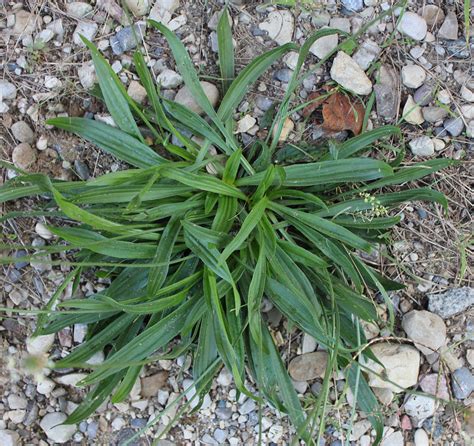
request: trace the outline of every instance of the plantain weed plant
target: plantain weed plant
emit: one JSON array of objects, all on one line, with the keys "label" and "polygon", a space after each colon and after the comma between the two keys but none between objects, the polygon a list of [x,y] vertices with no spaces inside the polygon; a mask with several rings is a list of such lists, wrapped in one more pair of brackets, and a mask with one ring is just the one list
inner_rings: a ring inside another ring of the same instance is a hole
[{"label": "plantain weed plant", "polygon": [[[291,43],[273,49],[256,58],[236,76],[231,31],[226,15],[222,15],[218,27],[218,45],[223,97],[217,110],[209,103],[187,51],[178,38],[162,24],[151,22],[167,40],[182,78],[207,118],[161,96],[140,50],[134,54],[134,66],[148,97],[148,107],[133,102],[111,67],[91,42],[83,39],[92,54],[102,97],[117,127],[89,119],[63,117],[48,120],[51,125],[75,133],[128,164],[130,168],[86,181],[67,182],[22,172],[0,188],[0,202],[38,195],[49,201],[34,212],[5,214],[3,220],[20,216],[55,216],[56,225],[47,225],[58,241],[45,249],[54,254],[68,253],[73,268],[38,316],[35,336],[51,334],[78,323],[89,326],[86,340],[51,366],[56,369],[75,367],[91,371],[78,385],[90,387],[89,393],[65,422],[74,424],[90,416],[109,396],[114,404],[126,399],[145,365],[163,358],[193,355],[192,372],[197,400],[207,393],[215,376],[224,365],[232,374],[238,392],[288,414],[299,438],[310,444],[323,427],[330,382],[336,369],[342,371],[360,409],[367,413],[381,439],[383,420],[375,397],[364,378],[363,358],[373,358],[361,328],[362,321],[377,322],[376,294],[384,298],[393,322],[388,292],[401,286],[386,278],[365,262],[363,254],[387,240],[387,232],[401,220],[395,208],[406,201],[427,200],[447,205],[443,194],[429,188],[406,189],[398,186],[430,174],[451,164],[446,160],[432,160],[403,167],[401,156],[391,162],[365,157],[377,140],[399,136],[399,128],[390,125],[369,131],[341,143],[331,142],[320,148],[313,163],[274,162],[283,126],[296,89],[303,80],[302,65],[314,40],[338,31],[328,29],[316,32],[300,47]],[[261,309],[263,299],[269,300],[288,321],[288,331],[295,327],[311,336],[328,352],[326,376],[318,405],[304,411],[275,342],[275,333]],[[235,132],[234,112],[250,87],[275,61],[290,51],[299,51],[298,62],[267,137],[244,149]],[[84,274],[91,272],[111,283],[104,289],[89,296],[61,300],[62,293],[69,284],[75,293]],[[106,354],[103,363],[93,366],[87,361],[100,350]],[[385,186],[395,186],[395,192],[383,192]],[[1,262],[19,262],[10,256]],[[258,391],[250,392],[248,382]],[[38,255],[24,256],[32,261]]]}]

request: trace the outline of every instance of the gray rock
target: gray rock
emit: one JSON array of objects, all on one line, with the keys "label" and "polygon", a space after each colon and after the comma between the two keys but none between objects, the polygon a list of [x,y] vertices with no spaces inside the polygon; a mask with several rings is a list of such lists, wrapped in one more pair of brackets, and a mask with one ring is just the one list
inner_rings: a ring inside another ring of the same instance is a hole
[{"label": "gray rock", "polygon": [[246,415],[256,409],[256,404],[254,400],[250,398],[248,398],[240,407],[238,410],[241,415]]},{"label": "gray rock", "polygon": [[157,77],[157,83],[161,85],[162,87],[167,89],[171,88],[175,88],[182,84],[183,80],[179,74],[173,70],[169,69],[164,69]]},{"label": "gray rock", "polygon": [[295,357],[290,363],[288,369],[291,378],[296,381],[307,381],[324,377],[328,358],[328,354],[323,351],[317,351],[319,352],[308,353]]},{"label": "gray rock", "polygon": [[428,156],[432,156],[435,152],[434,144],[432,140],[427,136],[421,136],[410,141],[409,146],[411,150],[414,155],[424,157]]},{"label": "gray rock", "polygon": [[87,40],[92,41],[97,33],[98,29],[98,25],[92,21],[80,21],[76,27],[73,34],[73,42],[80,47],[85,47],[85,45],[81,39],[81,35],[87,39]]},{"label": "gray rock", "polygon": [[9,82],[4,80],[0,80],[0,101],[4,99],[8,99],[11,100],[16,98],[17,89],[16,89],[15,85]]},{"label": "gray rock", "polygon": [[416,431],[414,436],[415,446],[429,446],[430,442],[429,437],[425,430],[420,428]]},{"label": "gray rock", "polygon": [[426,78],[426,74],[425,70],[421,67],[417,65],[408,65],[403,67],[401,71],[402,79],[403,84],[409,88],[418,88],[422,85]]},{"label": "gray rock", "polygon": [[286,44],[292,40],[294,29],[294,18],[292,14],[289,10],[277,10],[270,13],[265,21],[259,24],[260,29],[267,32],[270,38],[280,45]]},{"label": "gray rock", "polygon": [[364,71],[368,69],[371,63],[377,58],[381,51],[381,50],[377,43],[371,40],[365,40],[359,47],[353,56],[353,58],[360,67]]},{"label": "gray rock", "polygon": [[381,446],[404,446],[404,440],[403,435],[401,431],[395,431],[383,438],[382,443],[381,441]]},{"label": "gray rock", "polygon": [[3,446],[18,446],[21,444],[20,441],[20,437],[18,433],[7,429],[0,429],[0,444]]},{"label": "gray rock", "polygon": [[62,444],[68,442],[72,437],[76,431],[76,425],[66,425],[60,424],[65,421],[67,417],[66,414],[59,412],[53,412],[45,415],[40,422],[40,426],[45,433],[48,438],[54,442]]},{"label": "gray rock", "polygon": [[347,33],[350,33],[351,25],[350,19],[346,18],[335,17],[330,19],[329,28],[332,28],[340,30]]},{"label": "gray rock", "polygon": [[15,139],[23,143],[30,143],[30,144],[34,142],[34,133],[27,123],[24,121],[19,121],[12,124],[11,129],[13,135]]},{"label": "gray rock", "polygon": [[413,98],[416,104],[420,105],[421,106],[425,106],[427,105],[433,100],[434,96],[434,88],[432,85],[428,84],[424,84],[419,88],[415,91]]},{"label": "gray rock", "polygon": [[415,341],[415,345],[420,351],[426,355],[436,352],[438,349],[446,344],[446,326],[442,318],[435,314],[427,311],[420,311],[414,310],[405,314],[402,321],[402,326],[408,336],[411,340]]},{"label": "gray rock", "polygon": [[215,411],[216,414],[219,419],[224,420],[229,420],[232,416],[232,412],[231,408],[223,407],[217,407]]},{"label": "gray rock", "polygon": [[423,421],[430,417],[434,415],[437,406],[435,398],[433,397],[422,395],[416,395],[414,394],[409,396],[409,397],[405,403],[404,408],[406,414],[415,419],[416,423],[418,427],[422,425]]},{"label": "gray rock", "polygon": [[341,3],[343,7],[347,10],[351,12],[357,12],[361,11],[364,7],[364,4],[363,0],[341,0]]},{"label": "gray rock", "polygon": [[134,441],[130,441],[130,440],[135,434],[136,433],[134,429],[128,428],[124,428],[117,432],[114,443],[113,444],[117,446],[140,446],[144,443],[139,439],[135,439]]},{"label": "gray rock", "polygon": [[38,17],[34,14],[24,10],[19,10],[15,15],[15,22],[12,31],[13,35],[17,36],[24,35],[32,34],[34,31],[38,22]]},{"label": "gray rock", "polygon": [[443,23],[438,32],[438,37],[442,39],[451,40],[456,40],[458,37],[458,23],[456,15],[453,11],[449,11]]},{"label": "gray rock", "polygon": [[86,433],[88,438],[90,439],[94,439],[97,435],[98,427],[98,423],[94,421],[91,421],[87,426]]},{"label": "gray rock", "polygon": [[263,96],[257,96],[255,100],[255,104],[259,109],[263,111],[267,111],[273,104],[273,100],[270,99],[270,98]]},{"label": "gray rock", "polygon": [[461,39],[463,38],[453,41],[449,41],[449,40],[445,42],[446,52],[447,50],[448,55],[457,58],[466,59],[470,58],[473,50],[473,44],[471,43],[469,47],[467,47],[465,39]]},{"label": "gray rock", "polygon": [[455,137],[460,135],[464,128],[464,123],[461,117],[456,117],[458,118],[450,118],[444,121],[444,127],[445,129],[450,135]]},{"label": "gray rock", "polygon": [[364,95],[370,94],[372,90],[372,83],[365,73],[353,59],[348,55],[345,52],[339,51],[333,62],[330,73],[332,79],[345,88],[357,94]]},{"label": "gray rock", "polygon": [[93,10],[93,6],[85,2],[74,2],[66,4],[66,10],[68,14],[75,18],[81,19],[91,14]]},{"label": "gray rock", "polygon": [[17,168],[25,170],[32,166],[36,161],[36,153],[34,149],[27,143],[21,143],[15,147],[12,153],[12,159],[13,163]]},{"label": "gray rock", "polygon": [[[190,91],[189,91],[188,87],[184,86],[177,93],[175,97],[175,102],[176,102],[199,114],[203,114],[205,112],[201,107],[196,101],[194,97]],[[219,97],[219,92],[216,86],[210,83],[205,81],[201,81],[200,83],[202,87],[212,106],[215,107],[217,104]]]},{"label": "gray rock", "polygon": [[430,311],[439,315],[444,319],[446,319],[463,312],[468,309],[472,305],[474,305],[474,288],[466,287],[461,288],[455,288],[441,294],[432,294],[428,296],[429,302],[428,307]]},{"label": "gray rock", "polygon": [[376,100],[376,106],[378,115],[388,120],[394,119],[396,115],[398,106],[398,97],[397,90],[393,87],[389,85],[385,84],[375,84],[374,89]]},{"label": "gray rock", "polygon": [[148,0],[125,0],[124,4],[126,4],[130,11],[134,16],[139,17],[145,15],[148,11],[150,7],[150,1]]},{"label": "gray rock", "polygon": [[79,80],[82,86],[86,89],[91,89],[97,81],[97,78],[94,66],[91,60],[81,65],[78,69],[78,74]]},{"label": "gray rock", "polygon": [[442,22],[445,16],[444,12],[440,7],[433,5],[426,5],[418,10],[418,14],[422,16],[425,20],[428,25],[431,26],[436,25]]},{"label": "gray rock", "polygon": [[112,50],[114,54],[119,55],[134,48],[139,44],[144,32],[144,27],[137,25],[125,27],[110,38],[110,43]]},{"label": "gray rock", "polygon": [[402,33],[415,40],[419,41],[424,39],[426,35],[427,31],[427,24],[424,18],[415,13],[409,11],[405,11],[398,24],[397,29]]},{"label": "gray rock", "polygon": [[474,390],[474,377],[467,367],[463,367],[456,370],[452,375],[452,387],[454,395],[456,399],[463,400],[469,397]]},{"label": "gray rock", "polygon": [[425,120],[431,123],[435,123],[441,121],[447,116],[448,112],[445,108],[437,107],[433,106],[431,107],[430,106],[422,108],[422,113]]},{"label": "gray rock", "polygon": [[228,435],[227,431],[217,428],[214,432],[214,438],[220,445],[225,443],[225,441]]},{"label": "gray rock", "polygon": [[90,172],[88,167],[83,161],[79,160],[75,160],[74,163],[74,167],[78,176],[83,180],[86,180],[90,178]]},{"label": "gray rock", "polygon": [[290,81],[293,71],[287,68],[282,68],[284,69],[277,70],[274,75],[274,76],[277,80],[281,82],[287,83]]},{"label": "gray rock", "polygon": [[333,51],[334,51],[338,44],[339,39],[337,34],[333,34],[331,35],[322,37],[318,39],[311,45],[310,50],[311,53],[320,59],[322,59],[329,55]]}]

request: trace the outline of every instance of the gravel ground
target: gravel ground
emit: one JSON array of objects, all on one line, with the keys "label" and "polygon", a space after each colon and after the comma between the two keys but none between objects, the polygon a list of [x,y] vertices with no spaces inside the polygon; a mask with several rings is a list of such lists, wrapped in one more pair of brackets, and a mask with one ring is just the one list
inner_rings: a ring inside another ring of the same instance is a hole
[{"label": "gravel ground", "polygon": [[[401,125],[409,161],[442,157],[458,159],[464,162],[409,187],[434,185],[448,196],[449,212],[445,214],[438,205],[417,203],[402,208],[403,221],[394,234],[388,258],[375,255],[370,260],[393,278],[407,284],[407,288],[392,296],[397,313],[397,330],[393,335],[385,327],[366,326],[366,333],[392,381],[407,391],[402,391],[372,376],[369,381],[385,409],[384,446],[443,444],[448,445],[470,444],[474,435],[474,291],[469,238],[472,226],[472,164],[474,125],[473,28],[466,27],[462,0],[412,1],[399,21],[400,9],[373,24],[357,38],[359,45],[351,57],[340,52],[306,79],[295,101],[300,104],[324,85],[339,85],[359,95],[365,105],[375,92],[368,129],[388,123]],[[44,120],[54,116],[84,116],[111,122],[101,103],[89,94],[96,80],[89,56],[78,36],[79,32],[94,40],[137,102],[146,100],[130,62],[134,42],[131,24],[142,38],[148,61],[166,97],[173,98],[182,86],[168,47],[159,33],[145,27],[147,16],[163,22],[176,32],[189,51],[204,81],[218,85],[216,63],[216,18],[224,2],[175,0],[125,0],[134,15],[130,19],[114,1],[76,2],[35,0],[14,3],[0,0],[0,59],[4,64],[0,84],[0,135],[2,159],[31,172],[43,172],[62,179],[86,179],[124,167],[119,162],[80,139],[47,127]],[[52,360],[65,356],[85,338],[84,326],[62,330],[57,337],[28,338],[34,327],[34,318],[9,315],[0,322],[0,336],[3,362],[0,377],[0,445],[53,444],[121,445],[159,414],[163,415],[156,425],[130,444],[148,445],[169,428],[157,445],[244,445],[261,444],[292,444],[294,433],[286,417],[270,407],[257,407],[253,400],[238,396],[228,371],[222,370],[200,409],[173,423],[176,407],[170,405],[184,388],[191,386],[190,358],[159,362],[145,369],[128,402],[103,405],[94,416],[76,426],[58,426],[83,398],[83,391],[74,386],[81,376],[74,370],[50,371],[38,363],[35,376],[25,370],[26,354],[48,355]],[[270,6],[270,2],[230,1],[238,68],[244,66],[264,51],[289,41],[300,43],[315,30],[329,25],[353,34],[390,7],[390,1],[356,0],[299,3],[294,7]],[[325,360],[325,354],[311,338],[281,326],[281,315],[269,304],[265,309],[294,382],[307,407],[311,408],[321,389],[321,380],[311,372]],[[70,267],[23,262],[0,269],[2,306],[35,309],[42,307]],[[291,53],[258,82],[238,110],[242,138],[248,143],[261,135],[264,112],[282,97],[296,60]],[[370,445],[374,435],[365,414],[356,411],[352,432],[348,432],[353,400],[341,376],[336,376],[332,388],[323,444],[334,446],[345,444]],[[38,251],[52,238],[39,219],[22,218],[3,222],[3,240],[36,247]],[[299,138],[316,145],[329,137],[348,138],[348,130],[327,131],[316,116],[306,120],[302,113],[294,113],[288,123],[288,141]],[[332,36],[316,42],[306,63],[307,70],[337,46],[338,40]],[[80,286],[84,296],[100,289],[103,283],[86,276]],[[4,206],[2,212],[30,208],[32,200],[21,200]],[[15,176],[12,170],[2,169],[2,182]],[[63,298],[69,298],[72,290],[66,289]],[[436,401],[425,394],[438,395]]]}]

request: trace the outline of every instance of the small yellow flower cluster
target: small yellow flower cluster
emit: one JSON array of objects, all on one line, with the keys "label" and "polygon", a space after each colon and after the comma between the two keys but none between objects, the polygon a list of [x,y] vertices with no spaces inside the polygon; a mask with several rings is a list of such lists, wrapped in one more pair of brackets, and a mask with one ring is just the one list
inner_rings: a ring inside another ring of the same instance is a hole
[{"label": "small yellow flower cluster", "polygon": [[364,216],[370,216],[371,218],[376,217],[382,217],[388,215],[388,210],[385,206],[381,205],[379,200],[374,196],[373,196],[368,193],[360,192],[359,196],[364,199],[364,202],[370,204],[371,209],[364,212]]}]

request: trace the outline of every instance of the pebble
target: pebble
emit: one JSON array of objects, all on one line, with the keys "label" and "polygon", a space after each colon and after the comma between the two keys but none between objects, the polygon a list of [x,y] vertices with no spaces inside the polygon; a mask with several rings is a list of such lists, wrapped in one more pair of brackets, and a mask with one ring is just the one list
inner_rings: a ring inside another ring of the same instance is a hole
[{"label": "pebble", "polygon": [[26,339],[26,348],[28,352],[32,355],[39,355],[47,353],[53,345],[55,336],[52,333],[47,335],[39,336]]},{"label": "pebble", "polygon": [[55,381],[60,384],[68,386],[77,387],[77,383],[87,377],[87,374],[81,373],[72,373],[70,374],[62,375],[55,378]]},{"label": "pebble", "polygon": [[14,84],[4,80],[0,80],[0,101],[4,99],[6,99],[11,100],[16,98],[17,90]]},{"label": "pebble", "polygon": [[14,165],[18,168],[25,170],[32,166],[36,161],[36,154],[34,149],[27,143],[21,143],[14,148],[12,154],[12,160]]},{"label": "pebble", "polygon": [[361,11],[364,7],[364,3],[363,0],[341,0],[341,3],[344,8],[351,12],[357,12]]},{"label": "pebble", "polygon": [[426,74],[425,70],[421,67],[417,65],[407,65],[402,68],[401,72],[402,80],[403,84],[409,88],[417,89],[423,84],[426,78]]},{"label": "pebble", "polygon": [[277,70],[274,75],[277,80],[284,83],[288,83],[290,81],[293,71],[287,68],[282,68],[284,69]]},{"label": "pebble", "polygon": [[291,51],[284,56],[283,61],[289,69],[294,70],[296,69],[299,56],[298,52],[292,51]]},{"label": "pebble", "polygon": [[436,373],[432,373],[425,376],[420,382],[420,386],[423,392],[437,397],[444,400],[449,401],[449,395],[447,383],[445,375],[440,375],[440,376]]},{"label": "pebble", "polygon": [[240,406],[238,410],[241,415],[248,415],[248,414],[256,409],[256,404],[254,400],[250,398],[247,398],[245,402]]},{"label": "pebble", "polygon": [[452,375],[452,385],[453,393],[456,399],[463,400],[469,397],[474,390],[474,377],[467,367],[462,367],[454,371]]},{"label": "pebble", "polygon": [[438,91],[437,98],[440,103],[447,105],[451,103],[451,96],[449,91],[445,89]]},{"label": "pebble", "polygon": [[94,66],[91,60],[79,66],[78,70],[78,74],[79,80],[84,89],[88,90],[94,87],[95,83],[97,82],[97,78]]},{"label": "pebble", "polygon": [[311,53],[320,59],[324,58],[334,51],[338,44],[339,39],[337,34],[333,34],[331,35],[322,37],[316,40],[311,46],[309,50]]},{"label": "pebble", "polygon": [[365,73],[359,66],[350,56],[343,52],[339,51],[333,62],[330,73],[332,79],[345,88],[357,94],[364,95],[370,94],[372,90],[372,83]]},{"label": "pebble", "polygon": [[217,383],[222,386],[226,387],[231,385],[233,381],[233,378],[231,372],[229,372],[227,368],[223,367],[219,374],[217,378]]},{"label": "pebble", "polygon": [[66,10],[69,15],[75,18],[79,19],[84,18],[92,13],[93,9],[93,6],[87,3],[83,2],[73,2],[71,3],[67,3],[66,6]]},{"label": "pebble", "polygon": [[433,99],[434,97],[433,95],[434,91],[433,86],[428,84],[424,84],[415,91],[413,98],[416,103],[421,106],[425,106],[429,104]]},{"label": "pebble", "polygon": [[50,440],[54,441],[53,442],[62,444],[68,442],[72,437],[76,431],[76,425],[61,425],[67,419],[67,415],[61,412],[53,412],[45,415],[40,422],[40,426]]},{"label": "pebble", "polygon": [[136,17],[139,17],[144,15],[147,14],[150,7],[150,3],[149,0],[125,0],[125,4],[133,15]]},{"label": "pebble", "polygon": [[460,111],[462,115],[466,120],[470,120],[474,119],[474,104],[465,104],[460,107]]},{"label": "pebble", "polygon": [[453,11],[449,11],[443,23],[438,32],[438,37],[442,39],[451,40],[456,40],[458,37],[458,23],[456,15]]},{"label": "pebble", "polygon": [[405,121],[409,123],[414,125],[418,125],[423,124],[424,120],[420,106],[416,104],[412,96],[409,95],[404,106],[402,114]]},{"label": "pebble", "polygon": [[375,84],[374,89],[376,100],[376,106],[378,115],[388,120],[395,118],[397,111],[398,103],[398,99],[397,90],[391,86],[386,84]]},{"label": "pebble", "polygon": [[[424,310],[420,311],[414,310],[404,315],[402,322],[402,326],[408,337],[415,342],[415,346],[425,355],[433,353],[438,351],[438,349],[446,344],[446,326],[442,318],[435,314]],[[428,138],[431,143],[432,143],[431,139],[427,137],[420,137],[423,138]]]},{"label": "pebble", "polygon": [[[183,391],[186,391],[186,398],[190,404],[190,408],[196,408],[199,403],[199,398],[193,398],[196,393],[196,389],[193,380],[189,379],[185,379],[183,382]],[[211,400],[208,393],[204,395],[202,404],[201,409],[209,408],[211,404]]]},{"label": "pebble", "polygon": [[405,11],[403,15],[398,24],[397,29],[402,33],[415,40],[419,41],[423,40],[426,36],[427,32],[427,24],[424,18],[413,12]]},{"label": "pebble", "polygon": [[27,405],[27,401],[24,397],[18,396],[20,395],[10,394],[7,399],[9,408],[13,410],[20,409],[26,409]]},{"label": "pebble", "polygon": [[370,387],[386,388],[391,390],[396,393],[400,393],[404,390],[417,384],[420,362],[420,354],[417,349],[411,346],[402,344],[379,343],[372,346],[372,351],[378,359],[385,367],[386,374],[388,381],[376,375],[375,373],[383,374],[384,370],[381,365],[369,359],[367,365],[368,369],[372,370],[374,373],[369,373],[369,383]]},{"label": "pebble", "polygon": [[464,123],[462,118],[460,117],[456,117],[458,118],[450,118],[444,121],[444,128],[450,135],[455,137],[459,136],[462,132],[464,128]]},{"label": "pebble", "polygon": [[232,412],[231,408],[223,407],[217,407],[215,411],[216,415],[219,419],[225,420],[229,420],[232,416]]},{"label": "pebble", "polygon": [[146,90],[138,81],[132,80],[129,85],[127,90],[127,94],[135,101],[141,104],[145,101],[147,94]]},{"label": "pebble", "polygon": [[37,21],[37,16],[34,14],[24,10],[19,10],[15,15],[15,22],[12,31],[13,35],[17,36],[24,35],[28,35],[33,33],[35,29]]},{"label": "pebble", "polygon": [[285,9],[286,10],[278,10],[270,12],[267,19],[258,25],[260,29],[267,32],[269,37],[277,43],[277,44],[282,45],[292,41],[294,29],[294,18],[291,12]]},{"label": "pebble", "polygon": [[350,33],[351,25],[351,21],[347,18],[335,17],[330,19],[329,28],[331,28],[343,31],[343,32]]},{"label": "pebble", "polygon": [[404,440],[403,435],[401,431],[396,431],[392,433],[383,438],[382,442],[379,444],[382,446],[404,446]]},{"label": "pebble", "polygon": [[76,173],[80,179],[85,181],[89,179],[90,177],[90,172],[88,167],[87,164],[80,160],[75,160],[74,163],[74,168],[76,172]]},{"label": "pebble", "polygon": [[164,69],[157,77],[157,83],[161,85],[162,88],[168,89],[172,89],[177,87],[182,84],[183,80],[181,76],[173,70],[169,69]]},{"label": "pebble", "polygon": [[[183,86],[177,93],[174,100],[178,103],[186,107],[192,111],[198,114],[204,114],[204,110],[200,106],[195,100],[194,97],[190,91],[187,86]],[[219,92],[216,86],[206,81],[199,81],[204,91],[212,106],[215,107],[217,104],[219,97]]]},{"label": "pebble", "polygon": [[169,375],[169,371],[162,370],[152,375],[145,377],[141,379],[141,393],[142,397],[146,398],[150,398],[156,396],[159,390],[165,386],[167,382]]},{"label": "pebble", "polygon": [[444,108],[440,107],[433,107],[429,106],[427,107],[423,107],[422,110],[423,117],[427,122],[434,123],[441,121],[448,115],[448,111]]},{"label": "pebble", "polygon": [[[289,135],[293,130],[295,125],[293,121],[289,118],[286,118],[283,124],[283,125],[279,138],[278,137],[279,142],[282,142],[287,140]],[[275,139],[277,130],[277,126],[273,127],[272,136]],[[279,313],[269,312],[270,317],[272,314],[277,316],[281,318],[281,314]]]},{"label": "pebble", "polygon": [[116,33],[114,36],[110,37],[110,45],[112,50],[114,54],[119,55],[125,52],[135,48],[137,45],[137,40],[139,44],[140,42],[144,31],[144,27],[137,25],[125,27]]},{"label": "pebble", "polygon": [[255,100],[255,104],[260,110],[265,111],[269,110],[272,106],[274,102],[273,101],[273,100],[267,97],[258,95]]},{"label": "pebble", "polygon": [[97,33],[98,29],[98,25],[94,22],[90,21],[80,21],[76,27],[73,33],[73,42],[80,47],[85,47],[86,45],[81,41],[80,34],[88,40],[92,41]]},{"label": "pebble", "polygon": [[467,59],[472,57],[472,47],[470,48],[466,47],[466,42],[464,38],[456,40],[447,40],[445,43],[445,47],[448,54],[453,57],[463,59]]},{"label": "pebble", "polygon": [[422,395],[416,395],[412,394],[414,395],[410,395],[404,405],[404,409],[406,414],[415,419],[418,427],[422,424],[424,420],[434,415],[437,406],[436,401],[433,397]]},{"label": "pebble", "polygon": [[415,446],[430,446],[429,437],[425,430],[420,428],[421,429],[417,429],[414,436]]},{"label": "pebble", "polygon": [[422,16],[426,20],[427,25],[431,26],[436,25],[440,23],[444,20],[445,15],[442,9],[435,5],[426,5],[418,10],[418,14]]},{"label": "pebble", "polygon": [[[472,91],[464,85],[462,85],[460,92],[462,98],[468,102],[474,102],[474,92]],[[0,92],[1,90],[1,80],[0,82]]]},{"label": "pebble", "polygon": [[35,225],[35,232],[42,238],[46,240],[51,240],[54,236],[54,235],[43,223],[39,222]]},{"label": "pebble", "polygon": [[297,381],[307,381],[319,378],[323,378],[325,374],[328,357],[328,353],[321,351],[317,352],[307,353],[297,356],[291,360],[288,369],[291,378]]},{"label": "pebble", "polygon": [[350,436],[349,440],[352,441],[357,441],[371,428],[371,424],[369,420],[360,420],[362,421],[355,422],[353,425]]},{"label": "pebble", "polygon": [[314,352],[316,350],[317,344],[315,338],[310,335],[306,333],[303,334],[302,345],[302,354]]},{"label": "pebble", "polygon": [[353,60],[357,63],[362,70],[367,70],[373,61],[375,61],[380,54],[381,50],[377,43],[371,40],[365,40],[359,47],[353,56]]},{"label": "pebble", "polygon": [[468,309],[472,305],[474,305],[474,288],[466,287],[461,288],[453,288],[442,294],[432,294],[428,296],[429,301],[428,306],[429,311],[437,314],[444,319],[447,319],[453,316],[461,313]]},{"label": "pebble", "polygon": [[156,0],[149,14],[149,19],[151,19],[164,24],[167,25],[171,20],[172,15],[180,5],[180,0]]},{"label": "pebble", "polygon": [[49,395],[53,391],[55,387],[55,382],[48,378],[43,378],[43,379],[37,383],[36,390],[39,394],[44,395]]},{"label": "pebble", "polygon": [[11,129],[13,136],[19,141],[23,143],[34,143],[34,132],[25,121],[19,121],[12,124]]},{"label": "pebble", "polygon": [[257,121],[256,118],[252,117],[251,115],[247,114],[242,117],[237,123],[237,128],[235,132],[236,133],[243,133],[247,132],[251,129],[253,128]]},{"label": "pebble", "polygon": [[0,429],[0,444],[3,446],[19,446],[23,443],[20,442],[20,437],[18,433],[14,431],[6,429]]}]

